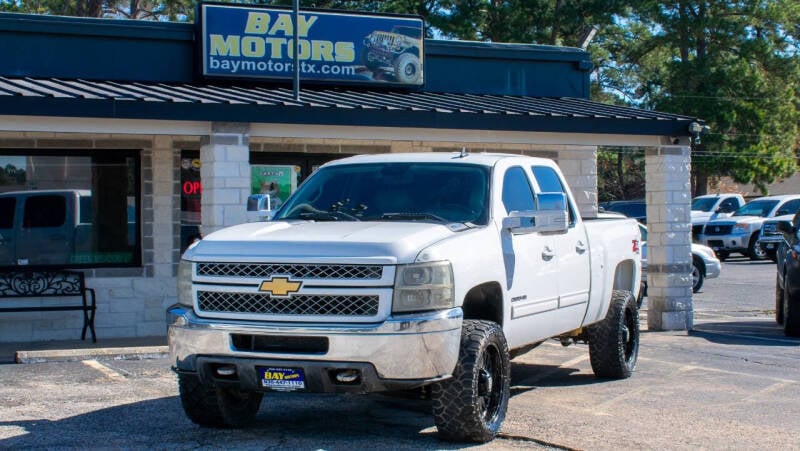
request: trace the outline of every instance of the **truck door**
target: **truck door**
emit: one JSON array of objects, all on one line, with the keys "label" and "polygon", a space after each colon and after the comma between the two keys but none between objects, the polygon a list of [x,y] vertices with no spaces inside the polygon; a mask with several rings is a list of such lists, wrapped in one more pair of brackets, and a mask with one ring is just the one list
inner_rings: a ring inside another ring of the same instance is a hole
[{"label": "truck door", "polygon": [[532,171],[541,192],[562,192],[567,196],[568,204],[569,227],[566,234],[558,234],[553,236],[558,270],[557,274],[559,297],[558,307],[577,328],[582,323],[589,300],[590,276],[590,262],[587,236],[583,222],[579,220],[575,207],[572,203],[572,198],[558,174],[553,168],[545,166],[533,166]]},{"label": "truck door", "polygon": [[74,222],[67,213],[74,212],[74,205],[63,194],[35,194],[20,199],[25,202],[22,209],[22,222],[17,244],[17,258],[19,264],[42,265],[61,265],[69,263],[72,251]]},{"label": "truck door", "polygon": [[[518,342],[525,342],[536,336],[547,336],[547,330],[532,330],[530,320],[533,316],[555,312],[558,307],[558,274],[555,244],[552,236],[536,233],[514,234],[504,229],[501,237],[506,275],[506,286],[511,306],[511,321],[510,346]],[[516,211],[531,211],[536,209],[531,183],[525,170],[521,167],[515,166],[507,169],[503,177],[502,201],[506,214]],[[537,319],[536,323],[545,326],[551,323]]]},{"label": "truck door", "polygon": [[11,265],[15,265],[16,243],[14,225],[15,224],[16,198],[12,197],[2,197],[0,200],[0,266]]}]

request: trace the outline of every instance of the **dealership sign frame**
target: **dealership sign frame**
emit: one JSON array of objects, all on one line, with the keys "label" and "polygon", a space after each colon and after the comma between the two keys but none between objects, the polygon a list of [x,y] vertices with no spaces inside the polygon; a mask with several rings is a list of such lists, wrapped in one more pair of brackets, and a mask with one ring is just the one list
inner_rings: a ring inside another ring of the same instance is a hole
[{"label": "dealership sign frame", "polygon": [[[383,15],[303,9],[298,14],[298,58],[301,80],[334,83],[406,86],[415,87],[424,85],[424,26],[421,16]],[[204,3],[199,4],[202,76],[212,78],[235,78],[292,80],[294,71],[294,16],[291,9]]]}]

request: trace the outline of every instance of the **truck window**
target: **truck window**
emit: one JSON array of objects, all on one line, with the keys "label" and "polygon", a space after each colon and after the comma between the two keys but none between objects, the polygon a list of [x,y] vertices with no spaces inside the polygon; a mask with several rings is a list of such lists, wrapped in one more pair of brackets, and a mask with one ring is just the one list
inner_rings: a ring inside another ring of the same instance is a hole
[{"label": "truck window", "polygon": [[16,207],[16,199],[12,198],[0,198],[0,229],[9,229],[13,228],[15,207]]},{"label": "truck window", "polygon": [[30,196],[25,202],[23,221],[23,228],[59,227],[64,225],[66,217],[66,200],[63,196],[49,195]]},{"label": "truck window", "polygon": [[504,176],[503,183],[502,200],[507,213],[514,211],[530,211],[536,209],[532,190],[529,182],[524,170],[520,167],[512,167],[507,170]]},{"label": "truck window", "polygon": [[775,216],[778,216],[796,213],[800,207],[800,199],[794,199],[788,201],[784,204],[776,211]]}]

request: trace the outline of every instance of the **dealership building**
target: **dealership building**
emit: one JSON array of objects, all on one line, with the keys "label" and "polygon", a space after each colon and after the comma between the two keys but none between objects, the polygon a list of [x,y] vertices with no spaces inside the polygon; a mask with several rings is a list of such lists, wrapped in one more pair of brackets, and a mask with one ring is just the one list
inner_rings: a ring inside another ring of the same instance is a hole
[{"label": "dealership building", "polygon": [[[597,215],[597,149],[603,145],[645,150],[649,233],[648,325],[652,329],[691,329],[692,321],[690,234],[690,140],[699,123],[697,118],[602,104],[588,100],[592,65],[587,52],[573,48],[424,39],[424,29],[419,18],[302,10],[296,24],[291,10],[207,4],[200,7],[196,24],[74,18],[1,13],[0,30],[5,49],[0,64],[0,290],[15,267],[79,269],[97,294],[97,341],[113,337],[165,336],[165,309],[176,301],[176,274],[181,252],[197,237],[246,220],[246,200],[251,194],[268,192],[283,200],[324,162],[357,154],[420,152],[499,152],[552,158],[562,168],[584,216]],[[83,320],[77,312],[17,312],[0,314],[0,342],[78,339]],[[60,299],[0,299],[0,306],[21,303],[59,304]],[[293,86],[294,68],[299,66],[300,88]]]}]

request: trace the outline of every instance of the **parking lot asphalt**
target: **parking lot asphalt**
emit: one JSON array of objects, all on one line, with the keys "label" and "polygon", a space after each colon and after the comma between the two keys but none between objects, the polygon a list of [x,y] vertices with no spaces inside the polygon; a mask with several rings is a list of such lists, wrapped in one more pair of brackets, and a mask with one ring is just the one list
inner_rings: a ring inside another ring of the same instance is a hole
[{"label": "parking lot asphalt", "polygon": [[[638,367],[631,379],[608,381],[593,377],[586,345],[563,346],[553,339],[512,361],[512,394],[507,417],[498,439],[477,449],[799,449],[800,437],[800,339],[785,337],[773,320],[774,265],[734,259],[724,263],[721,278],[707,281],[703,291],[694,296],[695,326],[692,331],[648,332],[646,301],[641,314],[642,333]],[[341,397],[283,394],[265,396],[255,429],[239,433],[203,430],[188,422],[181,411],[175,381],[166,358],[158,355],[140,363],[113,359],[132,358],[130,351],[115,353],[111,345],[107,354],[87,355],[81,364],[0,365],[0,448],[56,447],[79,448],[95,443],[82,419],[95,419],[123,437],[112,445],[131,448],[198,446],[209,448],[246,448],[339,449],[357,447],[375,449],[453,449],[473,446],[438,442],[426,401],[388,400],[382,397]],[[109,424],[99,412],[110,412],[123,416],[136,415],[136,436],[125,442],[126,426]],[[79,401],[62,413],[52,407],[62,402],[49,393],[74,391],[78,386],[83,392]],[[59,437],[37,442],[45,433],[32,433],[30,423],[45,420],[59,431]],[[49,378],[48,373],[61,375],[71,367],[90,373],[77,378],[61,377],[63,383]],[[145,348],[164,349],[156,336],[151,343],[135,343]],[[158,404],[158,415],[135,407]],[[40,376],[49,390],[34,383]],[[8,346],[2,346],[0,355],[8,355]],[[31,377],[27,385],[17,379]],[[124,339],[113,343],[123,347]],[[158,441],[169,435],[169,442]]]}]

